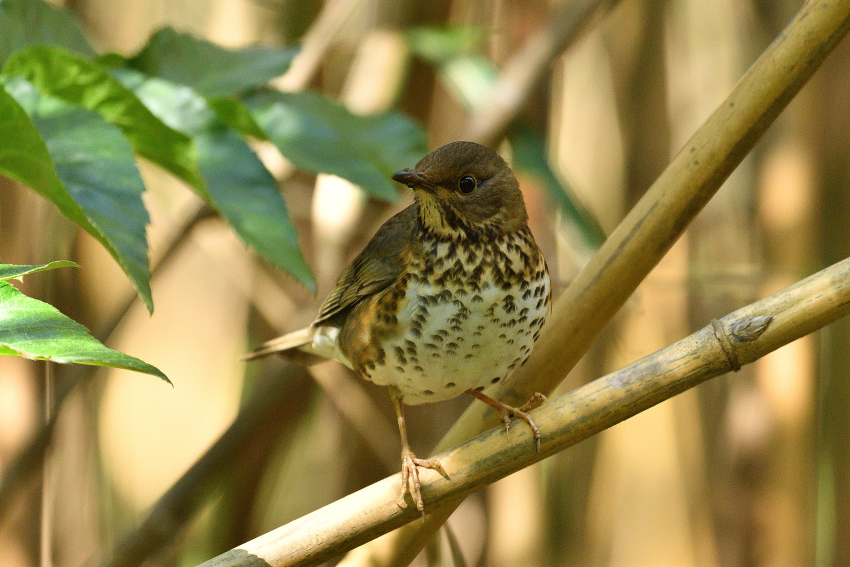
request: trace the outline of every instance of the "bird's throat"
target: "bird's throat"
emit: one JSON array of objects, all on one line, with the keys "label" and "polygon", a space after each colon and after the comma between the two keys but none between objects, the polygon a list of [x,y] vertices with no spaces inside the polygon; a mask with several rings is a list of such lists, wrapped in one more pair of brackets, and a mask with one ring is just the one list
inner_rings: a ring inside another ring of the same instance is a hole
[{"label": "bird's throat", "polygon": [[417,212],[418,218],[424,228],[430,232],[439,236],[456,238],[462,235],[460,227],[453,226],[447,220],[447,213],[436,195],[425,191],[416,191]]}]

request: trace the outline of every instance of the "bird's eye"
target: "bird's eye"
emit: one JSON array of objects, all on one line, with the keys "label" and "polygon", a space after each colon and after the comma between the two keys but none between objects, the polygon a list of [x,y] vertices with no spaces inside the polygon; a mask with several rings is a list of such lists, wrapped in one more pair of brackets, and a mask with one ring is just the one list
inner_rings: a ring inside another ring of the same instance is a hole
[{"label": "bird's eye", "polygon": [[475,190],[477,186],[477,182],[475,178],[467,175],[460,178],[458,182],[458,188],[460,192],[466,195],[470,194]]}]

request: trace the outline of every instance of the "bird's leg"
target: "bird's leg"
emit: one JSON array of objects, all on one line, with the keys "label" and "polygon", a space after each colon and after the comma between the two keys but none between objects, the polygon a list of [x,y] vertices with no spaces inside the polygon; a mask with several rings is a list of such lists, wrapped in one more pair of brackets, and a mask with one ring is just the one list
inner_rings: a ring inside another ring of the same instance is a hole
[{"label": "bird's leg", "polygon": [[421,486],[417,467],[424,467],[442,471],[441,463],[434,459],[422,459],[416,458],[409,445],[401,397],[391,388],[390,393],[397,417],[400,433],[402,449],[401,455],[402,463],[401,493],[397,501],[398,505],[402,508],[406,507],[405,494],[409,493],[416,504],[417,509],[422,513],[424,520],[424,504],[421,494]]},{"label": "bird's leg", "polygon": [[478,399],[497,410],[503,423],[505,424],[506,433],[509,432],[511,419],[514,417],[524,420],[531,427],[535,439],[537,452],[540,452],[541,436],[540,431],[528,413],[541,405],[546,401],[546,397],[540,393],[535,393],[523,406],[516,408],[493,399],[476,390],[471,389],[465,392]]}]

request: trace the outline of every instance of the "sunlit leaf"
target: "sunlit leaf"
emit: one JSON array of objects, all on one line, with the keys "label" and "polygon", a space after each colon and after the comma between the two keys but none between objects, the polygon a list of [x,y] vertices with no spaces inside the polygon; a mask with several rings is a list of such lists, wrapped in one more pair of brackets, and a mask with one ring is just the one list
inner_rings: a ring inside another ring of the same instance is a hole
[{"label": "sunlit leaf", "polygon": [[151,312],[153,308],[151,292],[146,232],[149,216],[142,200],[144,184],[137,168],[132,148],[119,129],[109,123],[98,114],[40,94],[28,83],[19,77],[7,82],[7,89],[29,112],[34,125],[46,144],[51,160],[62,186],[45,195],[62,209],[71,205],[60,200],[70,196],[77,211],[81,210],[88,225],[82,225],[100,241],[121,266]]},{"label": "sunlit leaf", "polygon": [[3,73],[22,76],[33,83],[40,92],[96,112],[119,128],[139,154],[171,172],[202,193],[206,190],[198,169],[196,151],[189,137],[166,126],[147,109],[136,96],[96,63],[86,60],[63,49],[49,46],[35,46],[15,53],[6,62]]},{"label": "sunlit leaf", "polygon": [[[84,229],[95,238],[124,266],[128,259],[138,255],[133,251],[138,248],[131,244],[128,250],[123,250],[125,226],[118,226],[118,234],[110,234],[108,230],[114,222],[106,222],[104,227],[95,226],[89,211],[85,211],[71,194],[60,177],[68,176],[73,179],[75,152],[70,156],[62,155],[61,142],[46,144],[41,135],[51,136],[52,132],[49,125],[39,120],[36,126],[16,99],[5,88],[11,88],[30,108],[31,112],[36,113],[41,98],[23,79],[13,79],[5,84],[0,80],[0,139],[5,140],[0,146],[0,173],[33,189],[54,203],[63,215]],[[151,302],[146,260],[142,263],[137,263],[128,274],[150,309]],[[80,114],[82,120],[91,120],[94,115],[81,109],[72,109]],[[58,172],[52,154],[56,156],[62,165]],[[117,143],[126,146],[126,142],[122,139]],[[87,131],[85,137],[95,134]],[[75,188],[77,184],[71,183],[70,188]],[[120,217],[115,222],[122,223]],[[59,140],[63,137],[59,132]]]},{"label": "sunlit leaf", "polygon": [[57,175],[52,159],[40,134],[23,108],[7,91],[0,81],[0,139],[4,141],[0,146],[0,173],[34,189],[55,203],[64,215],[94,235],[98,234],[80,208],[67,193]]},{"label": "sunlit leaf", "polygon": [[136,164],[132,148],[118,129],[94,112],[70,106],[63,112],[35,117],[34,122],[44,138],[55,164],[58,175],[68,192],[81,207],[92,223],[110,244],[108,249],[127,275],[151,312],[153,310],[146,229],[150,219],[142,199],[145,188]]},{"label": "sunlit leaf", "polygon": [[0,4],[0,65],[16,50],[33,45],[50,44],[60,46],[87,57],[93,57],[96,53],[86,39],[77,20],[68,11],[41,0],[3,0]]},{"label": "sunlit leaf", "polygon": [[266,140],[266,134],[259,126],[243,103],[237,99],[219,97],[207,98],[208,105],[214,110],[220,120],[231,127],[245,135],[262,140]]},{"label": "sunlit leaf", "polygon": [[170,383],[166,375],[153,366],[133,357],[107,348],[89,334],[85,327],[68,318],[50,305],[24,295],[8,282],[2,281],[0,285],[0,355],[17,355],[36,360],[48,360],[59,363],[75,363],[120,368],[155,375]]},{"label": "sunlit leaf", "polygon": [[287,208],[274,178],[243,139],[221,122],[205,101],[190,88],[176,85],[164,80],[148,78],[133,70],[115,70],[116,76],[137,94],[158,117],[173,128],[190,136],[197,148],[201,173],[208,189],[209,203],[223,216],[245,243],[271,262],[289,273],[311,290],[315,291],[315,281],[299,249],[297,234],[291,222]]},{"label": "sunlit leaf", "polygon": [[372,116],[356,116],[340,105],[313,93],[285,93],[274,91],[261,91],[248,96],[245,102],[257,122],[280,152],[297,167],[311,171],[338,175],[358,185],[373,196],[388,201],[397,200],[396,186],[391,180],[392,174],[401,169],[413,166],[427,151],[425,136],[420,127],[407,117],[395,112]]},{"label": "sunlit leaf", "polygon": [[54,261],[46,264],[34,265],[18,265],[0,264],[0,280],[19,279],[23,276],[28,274],[64,267],[81,267],[74,262],[61,260],[63,261]]},{"label": "sunlit leaf", "polygon": [[167,27],[155,32],[141,52],[128,61],[129,66],[148,75],[191,87],[200,94],[206,96],[220,96],[232,94],[265,84],[271,79],[281,75],[287,70],[298,49],[288,48],[249,47],[231,50]]}]

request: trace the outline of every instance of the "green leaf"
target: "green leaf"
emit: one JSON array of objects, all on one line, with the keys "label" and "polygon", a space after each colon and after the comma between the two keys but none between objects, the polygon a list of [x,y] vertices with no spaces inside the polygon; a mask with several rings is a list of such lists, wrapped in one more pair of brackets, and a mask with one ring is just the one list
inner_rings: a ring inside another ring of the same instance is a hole
[{"label": "green leaf", "polygon": [[78,22],[67,10],[59,8],[41,0],[5,0],[0,3],[0,65],[16,50],[33,45],[46,44],[58,45],[86,57],[95,57],[95,51],[87,41]]},{"label": "green leaf", "polygon": [[209,202],[228,222],[244,242],[275,265],[288,272],[313,292],[315,281],[298,247],[297,234],[291,222],[285,202],[281,196],[274,178],[243,139],[220,121],[204,100],[188,87],[178,86],[164,80],[147,78],[137,72],[129,70],[115,70],[116,76],[131,89],[166,123],[191,137],[197,147],[201,172],[208,188]]},{"label": "green leaf", "polygon": [[[151,312],[153,307],[150,285],[146,231],[149,217],[142,200],[144,184],[137,168],[132,148],[119,130],[95,113],[40,94],[28,83],[19,77],[7,81],[7,88],[16,99],[24,104],[31,115],[34,125],[45,142],[55,171],[62,183],[62,189],[45,195],[56,203],[64,213],[63,206],[74,206],[77,213],[81,211],[87,224],[81,225],[100,241],[123,269]],[[69,197],[74,201],[72,205],[60,201]]]},{"label": "green leaf", "polygon": [[108,69],[113,68],[124,68],[128,67],[128,62],[127,58],[120,54],[112,52],[100,54],[93,60],[96,64]]},{"label": "green leaf", "polygon": [[81,267],[74,262],[61,260],[63,261],[54,261],[47,264],[33,265],[13,265],[0,263],[0,280],[5,281],[11,279],[20,279],[25,275],[37,272],[64,267]]},{"label": "green leaf", "polygon": [[481,45],[482,36],[479,29],[467,27],[461,28],[445,28],[424,27],[411,30],[406,37],[413,53],[436,66],[438,75],[443,82],[467,110],[474,110],[491,96],[499,77],[499,70],[492,61],[473,51]]},{"label": "green leaf", "polygon": [[[0,81],[0,140],[5,141],[0,146],[0,172],[10,178],[30,187],[53,202],[63,215],[80,226],[104,245],[115,258],[116,252],[106,235],[93,225],[87,215],[66,189],[59,177],[49,150],[35,125],[18,102],[7,91],[3,81]],[[28,94],[24,88],[28,86],[23,79],[5,83],[9,88],[14,88],[27,103],[34,108],[37,103],[37,96],[31,88]]]},{"label": "green leaf", "polygon": [[6,62],[4,73],[21,76],[33,83],[40,92],[96,112],[120,129],[138,153],[182,179],[202,194],[206,191],[198,168],[196,151],[189,137],[166,126],[139,101],[137,97],[100,66],[60,48],[49,46],[35,46],[15,53]]},{"label": "green leaf", "polygon": [[563,221],[570,225],[591,251],[598,249],[607,237],[593,214],[583,206],[582,202],[567,184],[561,182],[549,166],[546,148],[544,140],[530,129],[522,126],[516,126],[508,133],[515,168],[539,179],[547,190],[547,194],[554,203],[563,213]]},{"label": "green leaf", "polygon": [[155,375],[170,383],[167,377],[157,368],[131,356],[109,349],[91,336],[85,327],[68,318],[50,305],[24,295],[8,282],[0,282],[0,355],[17,355],[36,360],[48,360],[59,363],[77,363],[120,368]]},{"label": "green leaf", "polygon": [[316,282],[299,249],[297,234],[291,222],[286,205],[278,190],[276,181],[249,146],[234,132],[221,126],[195,136],[201,159],[201,171],[207,181],[214,205],[242,239],[248,245],[273,264],[288,272],[312,292],[316,292]]},{"label": "green leaf", "polygon": [[228,50],[209,42],[175,30],[166,26],[154,33],[145,47],[128,62],[131,67],[148,75],[191,87],[200,94],[211,97],[228,95],[266,84],[271,79],[281,75],[288,69],[293,58],[298,52],[298,48],[281,48],[251,47],[234,50]]},{"label": "green leaf", "polygon": [[474,26],[445,27],[421,26],[408,30],[407,37],[412,53],[430,62],[439,64],[451,59],[457,58],[460,54],[472,52],[483,46],[486,35],[483,28]]},{"label": "green leaf", "polygon": [[[234,98],[223,96],[206,96],[207,104],[216,114],[220,120],[243,135],[262,140],[266,140],[266,133],[259,127],[251,114],[242,102]],[[130,61],[117,53],[108,53],[97,58],[97,62],[102,65],[116,70],[123,69],[130,69]]]},{"label": "green leaf", "polygon": [[261,129],[245,106],[241,101],[229,98],[214,97],[207,99],[207,103],[216,114],[221,121],[231,127],[245,135],[262,140],[267,140],[265,132]]},{"label": "green leaf", "polygon": [[23,108],[7,91],[0,81],[0,140],[4,140],[0,147],[0,173],[34,189],[54,202],[65,216],[82,227],[93,235],[98,234],[80,208],[67,193],[58,177],[51,157],[45,144],[38,131]]},{"label": "green leaf", "polygon": [[398,195],[390,176],[399,170],[413,165],[428,151],[424,133],[416,123],[396,111],[374,116],[357,116],[330,100],[310,92],[290,93],[264,90],[252,94],[246,98],[246,105],[269,139],[287,159],[300,168],[315,172],[335,174],[356,184],[375,197],[388,201],[395,201]]},{"label": "green leaf", "polygon": [[146,228],[150,220],[142,198],[145,187],[137,167],[132,148],[120,131],[97,114],[80,108],[68,107],[65,112],[35,118],[35,124],[44,137],[56,167],[57,173],[69,193],[85,212],[88,218],[110,244],[107,248],[127,275],[149,310],[153,310]]}]

